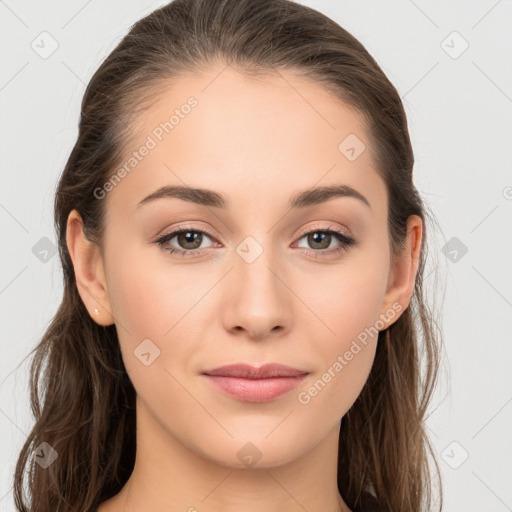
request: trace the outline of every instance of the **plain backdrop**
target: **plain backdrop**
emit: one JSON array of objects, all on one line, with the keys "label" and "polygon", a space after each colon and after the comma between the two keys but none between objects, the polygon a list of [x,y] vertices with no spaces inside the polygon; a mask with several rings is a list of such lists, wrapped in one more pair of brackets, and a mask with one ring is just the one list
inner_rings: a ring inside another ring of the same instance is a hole
[{"label": "plain backdrop", "polygon": [[[301,0],[337,21],[363,43],[399,91],[406,109],[415,155],[414,182],[439,223],[439,231],[432,233],[429,266],[433,275],[439,274],[440,289],[433,294],[432,302],[441,308],[445,355],[443,371],[427,423],[432,444],[438,456],[445,493],[446,512],[503,512],[512,510],[512,271],[512,157],[511,153],[512,89],[512,2],[508,0],[457,1],[395,0],[389,1]],[[28,1],[0,0],[0,159],[1,177],[0,200],[1,251],[0,280],[1,335],[0,384],[0,510],[13,512],[12,479],[16,457],[32,424],[28,394],[28,352],[36,345],[61,301],[62,275],[55,245],[52,208],[55,185],[77,136],[80,103],[86,85],[95,70],[135,21],[166,2],[145,0],[116,0]],[[434,290],[434,280],[427,277],[426,286]]]}]

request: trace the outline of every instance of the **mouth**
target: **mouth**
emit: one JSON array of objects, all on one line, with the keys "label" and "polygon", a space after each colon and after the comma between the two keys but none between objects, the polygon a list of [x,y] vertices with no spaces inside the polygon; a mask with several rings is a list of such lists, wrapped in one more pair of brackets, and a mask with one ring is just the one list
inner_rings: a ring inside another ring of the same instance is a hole
[{"label": "mouth", "polygon": [[258,367],[245,364],[236,364],[224,366],[203,372],[202,375],[218,390],[229,396],[242,401],[260,403],[277,399],[294,389],[305,379],[310,372],[279,364],[268,364]]}]

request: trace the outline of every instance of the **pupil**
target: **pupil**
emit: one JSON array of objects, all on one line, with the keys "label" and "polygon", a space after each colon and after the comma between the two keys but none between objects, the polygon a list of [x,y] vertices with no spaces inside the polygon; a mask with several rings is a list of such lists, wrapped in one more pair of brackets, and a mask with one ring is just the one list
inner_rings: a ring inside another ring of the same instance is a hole
[{"label": "pupil", "polygon": [[[201,234],[196,232],[191,231],[193,232],[185,232],[180,235],[179,236],[179,240],[181,245],[186,247],[190,249],[194,249],[200,246],[201,242],[200,238]],[[187,247],[187,244],[192,244],[192,247],[189,246]],[[199,241],[195,238],[199,238]]]},{"label": "pupil", "polygon": [[310,235],[313,240],[312,244],[319,244],[322,246],[319,248],[325,248],[329,246],[329,242],[325,246],[325,241],[330,235],[326,233],[316,232]]}]

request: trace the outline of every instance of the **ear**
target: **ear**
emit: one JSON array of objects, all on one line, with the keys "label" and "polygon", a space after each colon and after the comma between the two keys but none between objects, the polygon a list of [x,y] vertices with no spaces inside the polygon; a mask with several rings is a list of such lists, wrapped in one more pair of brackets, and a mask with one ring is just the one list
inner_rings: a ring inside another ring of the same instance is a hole
[{"label": "ear", "polygon": [[66,235],[67,246],[73,265],[78,291],[85,306],[94,320],[100,325],[107,326],[114,323],[113,317],[107,290],[103,261],[98,246],[86,239],[83,230],[83,222],[78,212],[74,210],[69,213],[67,224]]},{"label": "ear", "polygon": [[[391,266],[387,289],[382,305],[381,318],[390,318],[386,322],[386,328],[399,318],[400,314],[407,309],[414,291],[415,282],[419,264],[423,234],[423,223],[420,217],[416,215],[411,215],[407,222],[407,237],[403,246],[392,263]],[[394,315],[392,320],[390,317],[390,310],[400,313]]]}]

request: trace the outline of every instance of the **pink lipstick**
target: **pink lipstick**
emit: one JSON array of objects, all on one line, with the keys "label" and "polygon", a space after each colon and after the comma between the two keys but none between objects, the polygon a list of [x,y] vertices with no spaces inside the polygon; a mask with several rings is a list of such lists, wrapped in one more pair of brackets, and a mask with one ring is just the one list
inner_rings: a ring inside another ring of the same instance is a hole
[{"label": "pink lipstick", "polygon": [[239,400],[249,402],[267,402],[275,399],[290,391],[299,385],[310,372],[305,371],[280,364],[273,363],[257,367],[245,364],[231,364],[202,372],[212,385],[226,394]]}]

